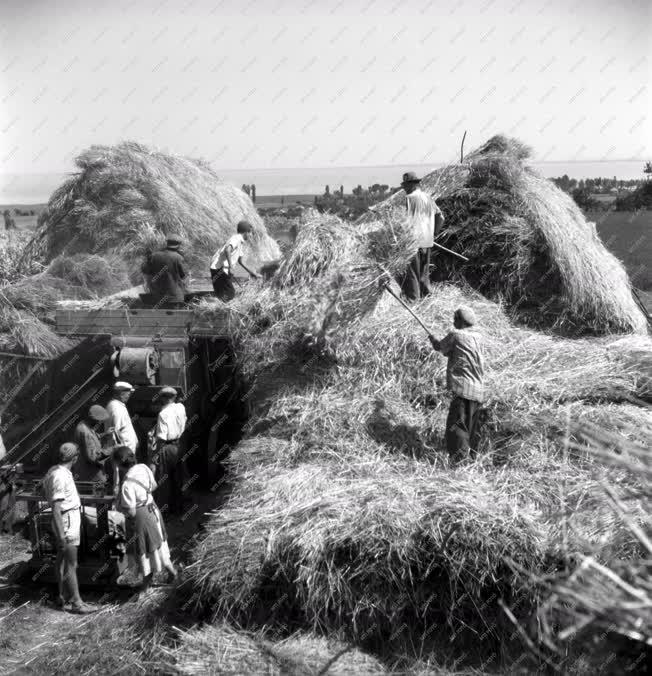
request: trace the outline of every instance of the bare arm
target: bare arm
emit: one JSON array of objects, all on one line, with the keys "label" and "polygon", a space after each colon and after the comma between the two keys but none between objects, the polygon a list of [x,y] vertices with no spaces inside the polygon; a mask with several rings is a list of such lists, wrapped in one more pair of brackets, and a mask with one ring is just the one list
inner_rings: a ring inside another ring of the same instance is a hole
[{"label": "bare arm", "polygon": [[233,251],[233,247],[231,245],[227,245],[226,251],[226,255],[229,265],[229,274],[233,276],[234,264],[231,255]]},{"label": "bare arm", "polygon": [[58,500],[52,503],[53,526],[54,532],[59,546],[65,545],[65,532],[63,522],[61,507],[61,501]]}]

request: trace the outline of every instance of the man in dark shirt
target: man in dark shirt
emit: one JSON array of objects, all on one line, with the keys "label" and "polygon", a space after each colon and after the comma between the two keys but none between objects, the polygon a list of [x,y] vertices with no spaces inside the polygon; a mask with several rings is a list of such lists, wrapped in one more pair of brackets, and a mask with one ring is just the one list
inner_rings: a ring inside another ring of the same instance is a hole
[{"label": "man in dark shirt", "polygon": [[75,469],[75,476],[78,481],[97,482],[105,483],[104,462],[111,453],[112,449],[104,449],[98,430],[109,417],[109,413],[102,406],[92,405],[83,420],[76,426],[73,439],[79,448],[79,456]]},{"label": "man in dark shirt", "polygon": [[150,290],[154,303],[157,307],[178,307],[183,304],[185,291],[183,281],[187,275],[184,265],[184,261],[179,251],[182,239],[176,235],[168,235],[166,244],[166,248],[155,252],[146,260],[141,269],[143,273],[149,277]]}]

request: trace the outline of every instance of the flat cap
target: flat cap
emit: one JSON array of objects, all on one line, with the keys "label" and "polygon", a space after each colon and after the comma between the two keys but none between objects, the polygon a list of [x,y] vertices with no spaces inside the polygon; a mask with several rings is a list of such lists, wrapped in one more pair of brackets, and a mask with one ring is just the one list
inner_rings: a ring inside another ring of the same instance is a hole
[{"label": "flat cap", "polygon": [[89,410],[88,414],[89,418],[97,422],[102,422],[108,419],[110,416],[104,407],[97,405],[92,405]]},{"label": "flat cap", "polygon": [[177,395],[177,391],[174,387],[168,386],[164,386],[160,391],[160,395],[169,396],[175,396]]},{"label": "flat cap", "polygon": [[113,385],[113,389],[116,391],[133,391],[134,387],[129,383],[125,381],[118,381]]},{"label": "flat cap", "polygon": [[455,311],[454,315],[454,319],[458,319],[465,323],[467,326],[471,326],[475,325],[477,320],[475,314],[473,310],[467,306],[462,305],[458,307]]},{"label": "flat cap", "polygon": [[59,462],[63,463],[68,462],[76,458],[79,454],[79,448],[76,443],[70,442],[66,442],[61,445],[58,450],[58,458]]}]

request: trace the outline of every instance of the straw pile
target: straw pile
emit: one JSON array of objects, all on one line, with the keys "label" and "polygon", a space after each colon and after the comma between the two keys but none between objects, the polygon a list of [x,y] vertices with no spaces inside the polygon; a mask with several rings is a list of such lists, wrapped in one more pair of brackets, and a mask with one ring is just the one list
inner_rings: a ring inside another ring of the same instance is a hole
[{"label": "straw pile", "polygon": [[183,236],[186,244],[184,253],[191,268],[207,273],[209,256],[235,231],[238,220],[247,219],[254,227],[250,256],[254,265],[279,257],[278,245],[268,234],[250,199],[238,188],[222,181],[207,164],[201,161],[157,152],[137,143],[128,142],[113,146],[92,146],[77,157],[76,163],[80,171],[56,190],[39,219],[37,231],[27,250],[25,260],[39,258],[48,262],[60,254],[119,252],[130,264],[131,271],[137,276],[143,252],[157,243],[162,243],[164,234],[176,233]]},{"label": "straw pile", "polygon": [[[577,425],[575,431],[576,435],[588,444],[588,450],[602,461],[629,474],[631,478],[631,486],[626,495],[619,495],[611,483],[604,482],[602,487],[615,519],[619,520],[630,534],[635,545],[632,554],[625,560],[616,559],[607,564],[593,556],[582,556],[579,566],[548,583],[549,595],[539,609],[538,614],[546,644],[558,653],[560,646],[585,634],[614,633],[652,647],[652,586],[650,582],[650,572],[652,565],[652,543],[649,537],[649,515],[652,510],[652,463],[648,446],[626,441],[595,426]],[[636,508],[633,502],[642,503],[648,517],[641,527],[633,514]],[[613,448],[618,449],[620,455],[614,455]],[[651,436],[648,430],[648,443]]]},{"label": "straw pile", "polygon": [[[460,467],[451,466],[443,451],[445,361],[433,354],[424,333],[389,296],[350,321],[334,322],[334,347],[327,360],[300,340],[315,319],[315,297],[336,267],[332,256],[309,285],[298,286],[289,281],[241,295],[231,309],[231,329],[244,372],[252,383],[249,399],[253,416],[245,431],[248,438],[231,457],[236,486],[227,505],[211,517],[189,570],[195,605],[218,618],[230,618],[249,627],[264,625],[348,633],[355,641],[424,654],[444,644],[467,647],[470,635],[479,653],[514,640],[514,627],[499,602],[516,609],[518,620],[527,621],[538,608],[543,591],[530,574],[547,575],[568,564],[572,551],[603,558],[628,557],[636,543],[602,497],[600,482],[611,471],[583,456],[568,454],[568,419],[608,426],[618,437],[634,440],[652,432],[652,413],[637,405],[642,355],[650,358],[652,343],[640,337],[635,350],[614,350],[613,339],[567,340],[512,326],[500,307],[471,291],[443,285],[414,307],[438,337],[450,329],[454,309],[463,302],[474,308],[485,337],[489,400],[486,405],[486,437],[480,457]],[[646,518],[643,505],[636,504],[631,517],[639,524]],[[626,490],[627,476],[617,471],[620,494]],[[352,277],[343,277],[340,292],[346,297]],[[302,257],[292,260],[292,270],[301,271]],[[590,505],[590,518],[577,510],[580,505]]]},{"label": "straw pile", "polygon": [[271,676],[308,676],[326,673],[332,676],[357,676],[361,674],[381,674],[387,671],[376,659],[352,647],[307,634],[297,634],[281,641],[273,641],[260,632],[254,633],[237,630],[226,622],[178,631],[177,646],[173,649],[164,649],[171,672],[192,676],[199,674],[263,674]]},{"label": "straw pile", "polygon": [[[432,194],[445,216],[445,226],[438,242],[470,258],[468,264],[435,251],[436,277],[441,280],[465,281],[489,298],[502,300],[513,314],[533,324],[547,326],[566,334],[600,334],[614,332],[646,331],[646,320],[632,296],[630,283],[623,266],[605,247],[599,238],[593,223],[589,223],[571,198],[526,164],[532,152],[517,140],[496,136],[465,158],[463,165],[455,165],[435,171],[422,180],[422,189]],[[375,209],[377,213],[404,200],[404,192],[400,191]],[[376,217],[370,214],[362,217],[361,223]]]}]

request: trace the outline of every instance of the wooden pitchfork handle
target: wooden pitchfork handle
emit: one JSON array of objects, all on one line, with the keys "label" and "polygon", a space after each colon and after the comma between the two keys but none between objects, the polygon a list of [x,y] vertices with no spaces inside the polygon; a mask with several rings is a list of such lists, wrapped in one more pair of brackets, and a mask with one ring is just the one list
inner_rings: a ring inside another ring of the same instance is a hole
[{"label": "wooden pitchfork handle", "polygon": [[431,331],[425,324],[401,298],[385,283],[382,287],[391,295],[408,311],[427,333],[429,336],[433,335]]}]

